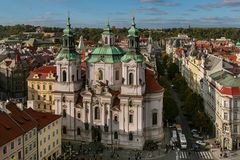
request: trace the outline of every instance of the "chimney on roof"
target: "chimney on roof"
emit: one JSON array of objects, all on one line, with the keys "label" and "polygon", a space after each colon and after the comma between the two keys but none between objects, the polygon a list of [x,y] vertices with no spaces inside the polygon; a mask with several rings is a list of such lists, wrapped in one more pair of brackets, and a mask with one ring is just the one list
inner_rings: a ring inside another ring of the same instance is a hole
[{"label": "chimney on roof", "polygon": [[7,113],[5,114],[10,114],[11,113],[6,107],[7,102],[8,104],[8,99],[6,102],[2,101],[0,101],[0,111]]},{"label": "chimney on roof", "polygon": [[19,102],[15,105],[22,111],[23,111],[24,108],[22,103]]}]

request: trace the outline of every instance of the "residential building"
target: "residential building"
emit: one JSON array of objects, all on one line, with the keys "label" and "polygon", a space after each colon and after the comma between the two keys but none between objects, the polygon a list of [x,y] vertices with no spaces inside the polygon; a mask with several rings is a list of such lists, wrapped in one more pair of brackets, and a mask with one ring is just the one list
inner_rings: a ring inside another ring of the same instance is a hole
[{"label": "residential building", "polygon": [[39,160],[46,159],[55,159],[61,155],[61,149],[62,145],[61,140],[62,139],[61,132],[61,126],[62,128],[61,121],[61,116],[57,115],[53,115],[52,113],[48,113],[40,112],[34,110],[30,108],[25,111],[38,123],[38,128],[37,126],[38,132],[37,131],[38,137],[38,144],[37,142],[38,150],[38,158]]},{"label": "residential building", "polygon": [[18,126],[18,124],[13,121],[11,117],[6,113],[4,109],[0,107],[0,159],[3,160],[15,160],[13,159],[23,160],[23,138],[24,130]]},{"label": "residential building", "polygon": [[56,67],[54,66],[43,66],[38,68],[37,68],[30,72],[30,74],[27,79],[28,87],[28,99],[27,104],[28,102],[28,108],[32,108],[35,110],[54,113],[55,112],[53,106],[53,97],[52,93],[53,87],[56,77]]},{"label": "residential building", "polygon": [[19,104],[15,104],[11,102],[0,102],[0,130],[1,128],[0,137],[0,159],[3,160],[15,159],[22,160],[34,160],[51,159],[59,157],[61,154],[61,116],[57,115],[53,115],[52,113],[47,113],[36,111],[30,108],[28,109],[23,108],[23,106]]}]

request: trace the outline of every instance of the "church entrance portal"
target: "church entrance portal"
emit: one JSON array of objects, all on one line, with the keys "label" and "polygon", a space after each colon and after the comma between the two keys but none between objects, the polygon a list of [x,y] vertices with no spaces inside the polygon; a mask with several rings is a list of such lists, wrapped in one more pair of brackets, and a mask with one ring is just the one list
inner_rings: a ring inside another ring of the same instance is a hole
[{"label": "church entrance portal", "polygon": [[92,130],[92,140],[95,142],[101,142],[101,131],[102,133],[100,126],[96,126],[94,127],[93,125]]}]

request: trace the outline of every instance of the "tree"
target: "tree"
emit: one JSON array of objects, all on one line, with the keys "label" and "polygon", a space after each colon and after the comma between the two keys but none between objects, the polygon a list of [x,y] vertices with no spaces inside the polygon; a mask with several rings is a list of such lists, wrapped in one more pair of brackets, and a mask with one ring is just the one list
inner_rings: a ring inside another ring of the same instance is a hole
[{"label": "tree", "polygon": [[178,66],[174,63],[170,63],[168,67],[167,66],[168,77],[171,81],[175,76],[178,72],[179,74],[179,71]]},{"label": "tree", "polygon": [[163,103],[163,115],[164,119],[169,121],[170,122],[174,122],[176,117],[178,116],[179,112],[178,108],[175,101],[169,96],[164,96]]}]

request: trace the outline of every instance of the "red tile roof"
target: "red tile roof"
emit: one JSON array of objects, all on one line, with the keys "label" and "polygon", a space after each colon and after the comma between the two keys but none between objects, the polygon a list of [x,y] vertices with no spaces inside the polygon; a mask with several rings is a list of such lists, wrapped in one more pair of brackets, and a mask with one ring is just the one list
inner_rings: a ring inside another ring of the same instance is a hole
[{"label": "red tile roof", "polygon": [[230,95],[234,96],[235,95],[240,95],[240,87],[222,87],[220,91],[222,94]]},{"label": "red tile roof", "polygon": [[27,132],[34,128],[35,127],[37,127],[37,123],[33,121],[32,117],[31,117],[25,112],[20,110],[16,105],[17,104],[15,104],[11,102],[9,102],[6,106],[6,108],[10,111],[11,111],[10,117],[11,116],[21,127],[22,128],[23,128],[25,132]]},{"label": "red tile roof", "polygon": [[17,105],[11,102],[10,102],[6,104],[6,109],[10,111],[10,113],[6,113],[2,111],[0,111],[0,146],[1,146],[11,141],[27,132],[32,129],[36,127],[39,129],[43,128],[54,121],[62,117],[60,115],[56,115],[49,113],[42,112],[36,111],[30,108],[21,110],[16,106]]},{"label": "red tile roof", "polygon": [[7,143],[22,135],[24,132],[24,130],[20,128],[16,122],[10,118],[10,116],[3,112],[0,112],[0,146],[2,146]]},{"label": "red tile roof", "polygon": [[163,91],[163,87],[158,83],[154,76],[154,72],[152,70],[146,69],[145,75],[146,79],[146,91],[149,93],[154,93],[161,92]]},{"label": "red tile roof", "polygon": [[39,78],[42,79],[46,79],[46,78],[50,72],[51,73],[56,74],[56,66],[44,66],[37,68],[30,72],[30,74],[28,78],[29,79],[33,79],[34,75],[37,74],[38,74]]},{"label": "red tile roof", "polygon": [[44,128],[45,127],[56,120],[62,117],[59,115],[55,115],[51,113],[43,112],[36,111],[31,108],[29,108],[24,111],[29,114],[38,124],[37,128],[40,129]]}]

